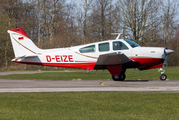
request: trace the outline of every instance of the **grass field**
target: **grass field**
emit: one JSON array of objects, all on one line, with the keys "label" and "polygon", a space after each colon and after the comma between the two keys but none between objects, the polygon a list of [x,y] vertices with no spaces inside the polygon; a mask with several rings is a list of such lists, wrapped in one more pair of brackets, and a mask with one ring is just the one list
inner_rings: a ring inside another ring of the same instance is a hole
[{"label": "grass field", "polygon": [[[12,75],[0,76],[0,78],[11,79],[34,79],[39,80],[37,79],[50,80],[72,80],[76,79],[89,80],[106,80],[110,79],[112,80],[110,73],[106,70],[92,71],[91,70],[89,74],[86,73],[86,70],[82,70],[78,71],[75,70],[75,72],[53,72],[47,73],[29,74],[20,74]],[[132,69],[128,69],[126,72],[126,80],[159,80],[160,72],[158,72],[158,69],[156,69],[140,71],[137,68],[136,70]],[[168,68],[165,73],[168,77],[168,79],[173,80],[178,80],[179,78],[179,68]]]},{"label": "grass field", "polygon": [[72,93],[1,93],[0,96],[1,97],[0,101],[0,119],[5,120],[64,120],[68,119],[72,120],[110,120],[108,119],[115,120],[123,119],[130,120],[142,120],[146,119],[155,120],[177,120],[179,117],[179,103],[178,105],[179,93],[141,93],[119,92],[74,92]]}]

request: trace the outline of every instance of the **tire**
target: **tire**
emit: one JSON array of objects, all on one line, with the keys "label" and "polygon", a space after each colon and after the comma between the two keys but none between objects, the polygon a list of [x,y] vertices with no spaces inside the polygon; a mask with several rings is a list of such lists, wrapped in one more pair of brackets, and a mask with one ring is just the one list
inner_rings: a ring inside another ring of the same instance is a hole
[{"label": "tire", "polygon": [[160,76],[160,80],[165,81],[167,78],[168,77],[164,74],[161,74]]},{"label": "tire", "polygon": [[115,81],[119,81],[119,76],[117,74],[116,76],[112,76],[112,79]]},{"label": "tire", "polygon": [[121,74],[118,76],[119,75],[113,76],[112,75],[112,79],[115,81],[124,81],[126,77],[126,75],[125,74]]},{"label": "tire", "polygon": [[126,77],[126,75],[121,73],[119,76],[120,77],[120,81],[124,81]]}]

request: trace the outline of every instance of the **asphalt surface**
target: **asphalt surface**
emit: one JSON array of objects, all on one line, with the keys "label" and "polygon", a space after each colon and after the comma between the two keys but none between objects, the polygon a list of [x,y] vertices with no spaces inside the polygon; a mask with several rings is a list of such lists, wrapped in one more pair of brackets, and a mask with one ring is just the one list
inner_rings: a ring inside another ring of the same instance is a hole
[{"label": "asphalt surface", "polygon": [[[0,92],[70,92],[89,91],[119,91],[138,92],[175,92],[179,93],[179,80],[172,80],[162,81],[158,80],[144,81],[140,80],[132,81],[134,80],[128,81],[122,81],[102,80],[64,80],[60,81],[48,80],[28,80],[8,79],[0,79]],[[18,72],[14,71],[12,72],[0,72],[0,75],[15,74],[24,74],[22,73],[28,74],[39,73],[43,71],[41,71],[35,72],[37,71],[23,71],[25,72],[20,71]]]}]

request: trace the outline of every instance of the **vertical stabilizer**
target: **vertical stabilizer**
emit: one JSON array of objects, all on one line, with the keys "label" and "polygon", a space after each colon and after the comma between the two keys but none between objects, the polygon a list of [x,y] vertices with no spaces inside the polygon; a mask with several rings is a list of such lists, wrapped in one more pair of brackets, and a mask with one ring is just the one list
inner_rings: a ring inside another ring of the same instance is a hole
[{"label": "vertical stabilizer", "polygon": [[38,48],[32,41],[28,36],[23,30],[22,28],[18,28],[14,29],[8,30],[8,32],[10,35],[11,40],[15,56],[16,57],[20,57],[26,55],[39,55],[37,54],[41,53],[41,49]]}]

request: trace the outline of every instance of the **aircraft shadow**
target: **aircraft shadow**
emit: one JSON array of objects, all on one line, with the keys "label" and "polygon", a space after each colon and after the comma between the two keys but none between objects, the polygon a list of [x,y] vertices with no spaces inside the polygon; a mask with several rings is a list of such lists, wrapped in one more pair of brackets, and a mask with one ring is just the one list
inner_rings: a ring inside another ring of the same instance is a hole
[{"label": "aircraft shadow", "polygon": [[125,80],[122,82],[148,82],[153,80]]}]

